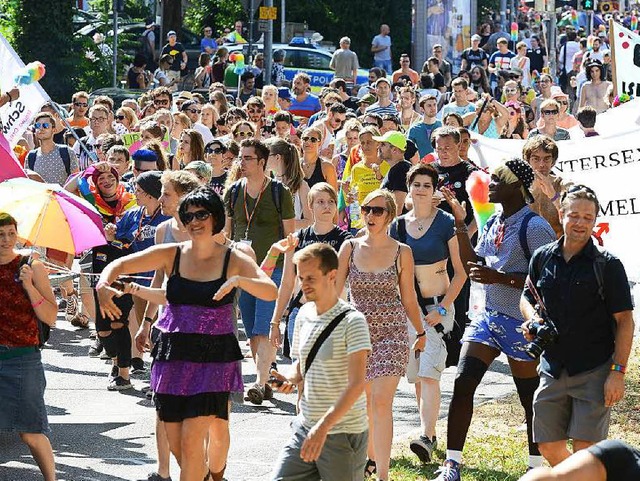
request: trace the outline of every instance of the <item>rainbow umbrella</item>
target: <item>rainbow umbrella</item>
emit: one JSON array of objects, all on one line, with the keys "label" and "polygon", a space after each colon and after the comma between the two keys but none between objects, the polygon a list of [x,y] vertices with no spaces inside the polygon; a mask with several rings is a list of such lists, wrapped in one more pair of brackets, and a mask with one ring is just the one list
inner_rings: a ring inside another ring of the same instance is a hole
[{"label": "rainbow umbrella", "polygon": [[73,254],[77,254],[94,247],[106,244],[101,215],[90,203],[72,194],[56,184],[46,184],[23,178],[13,178],[0,183],[0,212],[10,213],[18,222],[18,234],[21,240],[31,245],[50,248]]}]

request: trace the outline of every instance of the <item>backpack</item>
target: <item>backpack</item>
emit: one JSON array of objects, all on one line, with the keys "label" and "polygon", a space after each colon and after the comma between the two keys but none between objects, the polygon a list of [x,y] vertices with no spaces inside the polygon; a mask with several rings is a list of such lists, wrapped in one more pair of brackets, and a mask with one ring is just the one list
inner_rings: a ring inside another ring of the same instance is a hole
[{"label": "backpack", "polygon": [[[447,358],[445,363],[446,367],[455,366],[458,364],[461,348],[461,341],[464,331],[464,326],[461,326],[455,318],[454,319],[452,330],[442,334],[447,350]],[[406,226],[406,222],[404,217],[399,217],[397,220],[397,233],[399,241],[406,244],[407,235]],[[424,300],[416,277],[414,277],[415,290],[421,310],[426,316],[426,305],[424,305]]]},{"label": "backpack", "polygon": [[[273,178],[271,180],[271,192],[274,204],[276,208],[280,222],[279,225],[279,234],[281,239],[284,238],[284,228],[282,222],[282,211],[281,198],[282,192],[285,187],[283,183]],[[232,212],[234,212],[236,203],[239,195],[240,187],[245,185],[243,183],[244,179],[240,179],[232,184],[230,188],[230,208]],[[231,236],[233,239],[233,231]]]},{"label": "backpack", "polygon": [[144,55],[147,59],[151,56],[152,52],[150,44],[149,37],[150,30],[146,30],[139,36],[139,40],[140,46],[138,52]]},{"label": "backpack", "polygon": [[[48,324],[44,323],[39,319],[37,319],[38,330],[39,336],[39,343],[38,347],[42,349],[48,340],[49,340],[51,328]],[[19,276],[19,272],[22,266],[29,264],[29,256],[21,256],[18,267],[18,272],[16,273],[16,277]]]},{"label": "backpack", "polygon": [[[62,160],[64,164],[65,170],[68,177],[71,173],[70,158],[69,149],[66,145],[55,144],[58,149],[58,153]],[[27,158],[27,165],[30,170],[34,170],[35,163],[36,159],[36,150],[33,150],[28,153]]]}]

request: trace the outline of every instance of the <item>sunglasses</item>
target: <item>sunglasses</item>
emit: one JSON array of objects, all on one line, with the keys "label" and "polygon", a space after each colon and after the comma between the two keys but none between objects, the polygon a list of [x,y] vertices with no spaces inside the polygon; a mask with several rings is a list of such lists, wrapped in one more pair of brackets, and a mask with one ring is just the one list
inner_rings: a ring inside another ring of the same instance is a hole
[{"label": "sunglasses", "polygon": [[188,226],[195,218],[199,221],[204,221],[212,216],[211,212],[204,210],[199,210],[195,212],[188,212],[183,215],[181,220],[182,220],[183,225]]},{"label": "sunglasses", "polygon": [[560,112],[559,111],[555,109],[553,110],[544,110],[543,109],[542,114],[548,116],[554,115],[556,115]]},{"label": "sunglasses", "polygon": [[47,129],[51,127],[52,125],[51,123],[47,122],[37,122],[35,123],[34,124],[34,128],[37,129]]},{"label": "sunglasses", "polygon": [[239,137],[253,137],[253,133],[252,132],[238,131],[235,135]]},{"label": "sunglasses", "polygon": [[88,103],[86,102],[74,102],[74,104],[73,105],[77,107],[88,107]]},{"label": "sunglasses", "polygon": [[557,102],[561,105],[568,105],[568,101],[559,101]]},{"label": "sunglasses", "polygon": [[379,217],[383,215],[388,211],[385,207],[375,206],[370,206],[366,205],[361,207],[361,209],[362,213],[366,215],[371,214],[376,217]]},{"label": "sunglasses", "polygon": [[125,119],[126,118],[125,115],[116,115],[115,118],[116,120],[120,120],[121,121]]},{"label": "sunglasses", "polygon": [[201,110],[195,109],[187,109],[187,111],[193,114],[201,114]]},{"label": "sunglasses", "polygon": [[309,142],[316,143],[320,141],[320,140],[314,137],[305,136],[300,139],[304,142],[311,141]]},{"label": "sunglasses", "polygon": [[163,105],[167,106],[170,105],[170,100],[154,100],[153,103],[155,105]]},{"label": "sunglasses", "polygon": [[208,154],[214,154],[218,155],[219,154],[224,153],[225,149],[221,147],[217,147],[219,148],[209,148],[205,149],[205,153]]}]

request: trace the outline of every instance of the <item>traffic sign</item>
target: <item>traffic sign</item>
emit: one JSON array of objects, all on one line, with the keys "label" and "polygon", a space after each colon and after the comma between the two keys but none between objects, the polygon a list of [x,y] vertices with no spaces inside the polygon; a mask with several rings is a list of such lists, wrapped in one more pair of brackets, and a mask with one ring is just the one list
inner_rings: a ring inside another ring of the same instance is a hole
[{"label": "traffic sign", "polygon": [[258,20],[258,31],[261,32],[268,32],[269,28],[269,24],[268,20]]},{"label": "traffic sign", "polygon": [[261,6],[259,9],[259,19],[262,20],[276,20],[277,18],[277,7],[265,7]]}]

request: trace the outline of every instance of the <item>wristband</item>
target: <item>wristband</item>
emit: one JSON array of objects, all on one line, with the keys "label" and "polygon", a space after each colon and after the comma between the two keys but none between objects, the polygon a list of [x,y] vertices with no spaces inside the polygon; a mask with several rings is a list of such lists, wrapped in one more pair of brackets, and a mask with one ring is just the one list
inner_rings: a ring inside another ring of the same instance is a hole
[{"label": "wristband", "polygon": [[96,284],[95,289],[96,290],[97,290],[103,287],[110,287],[110,283],[109,283],[105,281],[100,281]]},{"label": "wristband", "polygon": [[626,372],[626,366],[614,363],[611,366],[610,370],[613,371],[621,372],[623,374],[627,373]]},{"label": "wristband", "polygon": [[146,322],[150,324],[153,324],[153,319],[150,317],[147,316],[143,318],[144,322]]},{"label": "wristband", "polygon": [[454,228],[455,234],[466,234],[468,233],[468,229],[466,225],[460,227],[456,226]]},{"label": "wristband", "polygon": [[426,334],[426,330],[423,330],[422,333],[416,335],[417,338],[424,337]]},{"label": "wristband", "polygon": [[549,200],[552,202],[554,202],[558,200],[560,196],[559,193],[556,192],[554,196]]},{"label": "wristband", "polygon": [[45,302],[45,298],[43,296],[40,300],[35,303],[32,303],[32,308],[35,309],[41,305]]},{"label": "wristband", "polygon": [[276,254],[274,255],[270,253],[266,256],[269,258],[274,259],[279,259],[280,255],[281,254]]}]

